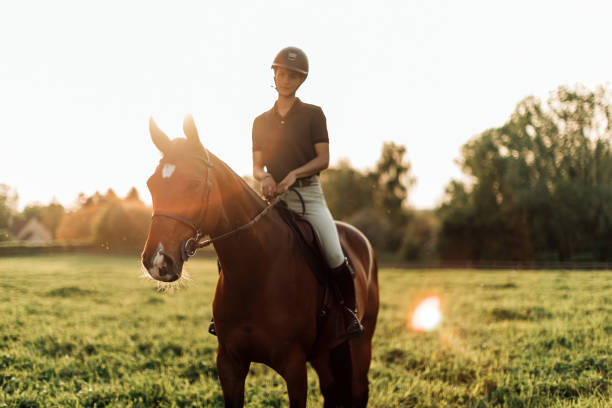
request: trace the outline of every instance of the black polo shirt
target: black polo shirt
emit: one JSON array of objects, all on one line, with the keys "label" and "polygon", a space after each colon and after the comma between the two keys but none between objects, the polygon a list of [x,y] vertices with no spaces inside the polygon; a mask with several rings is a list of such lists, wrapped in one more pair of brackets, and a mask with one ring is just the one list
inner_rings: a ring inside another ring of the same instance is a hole
[{"label": "black polo shirt", "polygon": [[252,136],[253,151],[262,151],[264,165],[278,183],[282,181],[289,172],[307,163],[316,157],[316,152],[313,144],[320,143],[329,143],[325,117],[321,108],[317,106],[304,103],[297,99],[284,118],[279,115],[276,102],[272,109],[261,114],[254,120]]}]

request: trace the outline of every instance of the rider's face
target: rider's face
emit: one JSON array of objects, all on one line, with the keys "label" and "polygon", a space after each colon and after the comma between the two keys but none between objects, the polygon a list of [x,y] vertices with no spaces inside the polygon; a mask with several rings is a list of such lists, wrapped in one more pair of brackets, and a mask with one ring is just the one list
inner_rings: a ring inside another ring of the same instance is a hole
[{"label": "rider's face", "polygon": [[279,95],[286,96],[292,96],[305,79],[304,75],[287,69],[279,67],[275,71],[274,77],[277,91],[278,91]]}]

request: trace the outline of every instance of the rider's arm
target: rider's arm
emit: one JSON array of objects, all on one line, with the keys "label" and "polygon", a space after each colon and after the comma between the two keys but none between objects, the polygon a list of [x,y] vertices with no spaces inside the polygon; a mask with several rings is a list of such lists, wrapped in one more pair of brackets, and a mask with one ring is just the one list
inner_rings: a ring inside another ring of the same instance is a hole
[{"label": "rider's arm", "polygon": [[261,122],[261,115],[255,119],[253,123],[252,134],[252,146],[253,168],[253,177],[261,183],[265,178],[272,178],[271,174],[266,172],[264,169],[265,166],[262,152],[263,148]]},{"label": "rider's arm", "polygon": [[272,177],[270,173],[267,173],[264,169],[263,155],[261,151],[255,150],[253,152],[253,177],[257,180],[261,182],[264,178],[268,177]]},{"label": "rider's arm", "polygon": [[263,153],[259,150],[253,150],[253,177],[261,183],[261,190],[264,196],[269,198],[274,196],[276,191],[276,183],[272,175],[264,170]]},{"label": "rider's arm", "polygon": [[329,143],[315,143],[314,146],[316,154],[315,158],[303,165],[293,170],[292,171],[297,179],[310,176],[328,168],[329,164]]}]

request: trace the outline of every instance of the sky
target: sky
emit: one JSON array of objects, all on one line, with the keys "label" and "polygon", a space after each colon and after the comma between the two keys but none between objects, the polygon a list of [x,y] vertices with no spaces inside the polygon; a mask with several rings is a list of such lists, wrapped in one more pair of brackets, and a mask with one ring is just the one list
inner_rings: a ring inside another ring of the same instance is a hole
[{"label": "sky", "polygon": [[332,166],[345,157],[359,170],[374,167],[385,140],[404,145],[417,183],[409,192],[409,205],[419,209],[433,208],[442,202],[446,185],[453,178],[464,178],[456,162],[462,145],[485,129],[503,125],[519,101],[531,94],[545,99],[559,85],[609,85],[612,68],[612,1],[379,1],[297,1],[259,0],[218,2],[206,1],[59,1],[0,2],[0,182],[18,190],[20,208],[35,201],[47,203],[54,199],[67,206],[74,205],[79,191],[88,194],[113,188],[121,197],[134,185],[145,201],[151,202],[145,183],[161,157],[150,140],[148,122],[150,115],[170,137],[182,136],[182,120],[187,113],[193,113],[203,144],[241,175],[251,174],[251,127],[255,117],[272,106],[276,98],[270,65],[278,50],[290,45],[304,49],[310,61],[310,75],[297,94],[303,101],[321,106],[327,118]]}]

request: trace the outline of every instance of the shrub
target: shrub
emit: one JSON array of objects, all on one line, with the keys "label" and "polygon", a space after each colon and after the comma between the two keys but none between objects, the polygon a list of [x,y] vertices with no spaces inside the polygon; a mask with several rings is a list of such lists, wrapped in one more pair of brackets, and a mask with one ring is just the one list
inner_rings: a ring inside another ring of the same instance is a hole
[{"label": "shrub", "polygon": [[119,201],[113,201],[108,203],[97,220],[93,227],[95,241],[110,250],[128,250],[141,248],[145,242],[150,221],[150,211],[143,205],[132,205],[123,203]]},{"label": "shrub", "polygon": [[401,231],[394,230],[387,217],[378,210],[371,208],[364,208],[349,218],[347,222],[353,225],[366,235],[375,249],[379,250],[390,251],[396,250],[401,240]]}]

